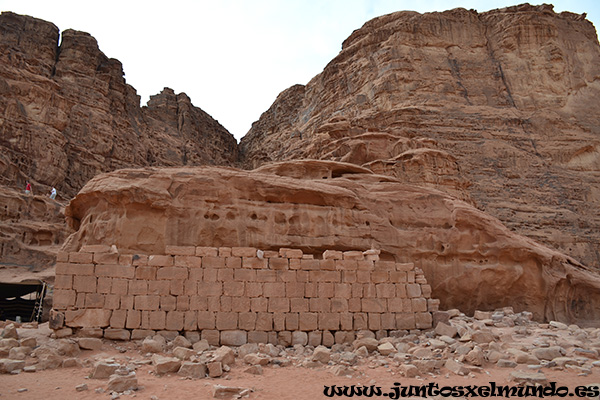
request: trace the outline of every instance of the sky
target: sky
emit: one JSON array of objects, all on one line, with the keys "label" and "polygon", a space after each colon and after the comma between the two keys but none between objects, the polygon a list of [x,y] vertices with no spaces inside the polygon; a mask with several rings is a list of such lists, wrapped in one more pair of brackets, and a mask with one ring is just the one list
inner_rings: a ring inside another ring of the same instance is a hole
[{"label": "sky", "polygon": [[[178,93],[185,92],[194,104],[217,120],[239,140],[271,105],[279,93],[295,84],[306,84],[315,76],[339,53],[343,41],[355,30],[374,17],[397,11],[410,10],[420,12],[442,11],[459,7],[481,12],[523,3],[527,1],[465,0],[427,0],[194,0],[147,1],[130,0],[91,2],[79,0],[0,0],[0,10],[29,15],[54,23],[60,30],[73,29],[90,33],[98,42],[100,50],[108,57],[121,61],[127,82],[135,88],[141,97],[141,105],[145,105],[151,95],[157,94],[166,86]],[[555,11],[584,12],[597,29],[600,25],[600,3],[596,0],[553,1]]]}]

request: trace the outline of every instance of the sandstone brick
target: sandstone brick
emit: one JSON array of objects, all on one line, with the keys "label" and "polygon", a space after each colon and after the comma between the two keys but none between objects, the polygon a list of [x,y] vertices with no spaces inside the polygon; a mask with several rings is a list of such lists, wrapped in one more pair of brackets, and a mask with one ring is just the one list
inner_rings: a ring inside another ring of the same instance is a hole
[{"label": "sandstone brick", "polygon": [[[320,272],[320,260],[308,259],[301,259],[300,262],[300,269],[303,270],[309,271]],[[314,280],[313,278],[309,278],[309,279]]]},{"label": "sandstone brick", "polygon": [[232,255],[232,248],[230,247],[219,247],[218,250],[218,256],[224,258],[233,256]]},{"label": "sandstone brick", "polygon": [[265,344],[268,343],[268,336],[267,332],[261,331],[248,331],[247,336],[248,334],[248,343],[261,343]]},{"label": "sandstone brick", "polygon": [[282,297],[276,298],[278,297],[272,297],[274,298],[269,298],[268,303],[268,311],[271,312],[289,312],[289,299],[287,298]]},{"label": "sandstone brick", "polygon": [[385,299],[367,298],[362,298],[362,311],[369,313],[369,312],[382,313],[387,311],[387,303]]},{"label": "sandstone brick", "polygon": [[254,330],[256,326],[257,317],[257,313],[251,312],[240,312],[238,318],[238,323],[239,329],[250,331]]},{"label": "sandstone brick", "polygon": [[131,340],[142,340],[149,336],[153,336],[157,333],[153,330],[145,329],[135,329],[131,331]]},{"label": "sandstone brick", "polygon": [[133,295],[144,295],[148,294],[148,284],[146,281],[142,280],[132,280],[128,282],[128,294]]},{"label": "sandstone brick", "polygon": [[290,347],[292,343],[292,333],[289,331],[280,331],[278,332],[277,333],[277,338],[278,344],[284,347]]},{"label": "sandstone brick", "polygon": [[268,266],[268,259],[261,259],[254,257],[243,257],[242,260],[242,267],[244,268],[257,269],[266,269]]},{"label": "sandstone brick", "polygon": [[300,282],[289,282],[285,283],[285,296],[289,298],[303,298],[305,295],[305,284]]},{"label": "sandstone brick", "polygon": [[121,296],[117,294],[105,294],[104,303],[104,308],[111,310],[121,309],[120,308],[120,298]]},{"label": "sandstone brick", "polygon": [[302,250],[298,249],[282,248],[280,248],[279,253],[280,257],[284,258],[295,259],[301,259],[303,255],[303,254]]},{"label": "sandstone brick", "polygon": [[145,266],[138,266],[136,267],[135,268],[135,277],[136,279],[145,280],[155,280],[156,278],[156,273],[158,269],[157,267]]},{"label": "sandstone brick", "polygon": [[132,257],[132,265],[135,266],[143,266],[148,265],[148,256],[146,255],[134,254]]},{"label": "sandstone brick", "polygon": [[202,281],[205,282],[217,282],[218,269],[203,269],[203,274]]},{"label": "sandstone brick", "polygon": [[392,298],[396,296],[396,288],[395,284],[387,283],[381,283],[376,285],[377,297],[380,298]]},{"label": "sandstone brick", "polygon": [[98,293],[107,294],[111,293],[112,282],[112,278],[104,277],[100,277],[96,279],[96,292]]},{"label": "sandstone brick", "polygon": [[221,296],[220,299],[220,304],[219,311],[226,312],[231,312],[232,310],[232,297],[226,296]]},{"label": "sandstone brick", "polygon": [[69,261],[70,263],[83,264],[88,264],[93,263],[93,254],[91,253],[76,252],[73,252],[69,253]]},{"label": "sandstone brick", "polygon": [[223,268],[217,270],[217,280],[221,282],[226,282],[233,281],[234,272],[233,269],[229,268]]},{"label": "sandstone brick", "polygon": [[54,289],[63,289],[68,290],[73,289],[73,275],[56,275],[54,285]]},{"label": "sandstone brick", "polygon": [[376,270],[371,272],[371,282],[376,283],[385,283],[389,282],[389,275],[388,271],[384,271]]},{"label": "sandstone brick", "polygon": [[407,283],[407,275],[405,271],[392,271],[389,273],[390,281],[390,282],[397,283]]},{"label": "sandstone brick", "polygon": [[344,313],[340,314],[340,329],[345,331],[349,331],[353,330],[353,314],[351,313]]},{"label": "sandstone brick", "polygon": [[331,310],[331,301],[330,299],[322,298],[310,298],[309,301],[309,310],[312,312],[330,312]]},{"label": "sandstone brick", "polygon": [[305,297],[307,298],[318,297],[318,283],[316,282],[309,282],[305,284]]},{"label": "sandstone brick", "polygon": [[219,249],[214,247],[202,247],[198,246],[197,248],[196,246],[196,251],[195,255],[205,257],[205,256],[212,257],[217,257],[219,254]]},{"label": "sandstone brick", "polygon": [[105,297],[103,294],[93,293],[86,293],[85,296],[85,308],[104,308],[104,301]]},{"label": "sandstone brick", "polygon": [[110,320],[110,327],[112,328],[121,329],[125,327],[125,325],[127,317],[127,311],[125,310],[114,310],[111,315]]},{"label": "sandstone brick", "polygon": [[355,298],[348,299],[348,311],[352,313],[357,312],[361,312],[362,310],[362,305],[361,298],[357,297]]},{"label": "sandstone brick", "polygon": [[60,251],[57,253],[56,262],[59,263],[66,263],[68,262],[69,254],[68,252],[64,252]]},{"label": "sandstone brick", "polygon": [[167,311],[166,318],[165,329],[170,330],[177,331],[181,331],[184,326],[184,312],[180,311]]},{"label": "sandstone brick", "polygon": [[65,311],[65,325],[73,328],[77,327],[81,328],[86,327],[88,328],[93,327],[98,327],[103,328],[108,326],[112,312],[111,310],[97,309],[82,309],[78,310],[69,310]]},{"label": "sandstone brick", "polygon": [[193,281],[197,282],[198,281],[202,281],[204,278],[204,270],[200,268],[194,268],[189,270],[188,281]]},{"label": "sandstone brick", "polygon": [[249,298],[257,297],[261,297],[263,294],[263,285],[262,283],[252,282],[246,282],[245,285],[245,296]]},{"label": "sandstone brick", "polygon": [[182,295],[175,297],[177,298],[177,302],[176,309],[179,311],[186,311],[190,310],[190,296]]},{"label": "sandstone brick", "polygon": [[427,310],[427,299],[423,298],[413,298],[411,302],[412,304],[412,311],[415,312],[426,312]]},{"label": "sandstone brick", "polygon": [[368,318],[368,326],[369,330],[374,331],[380,330],[381,328],[381,314],[379,313],[369,313],[367,314]]},{"label": "sandstone brick", "polygon": [[202,258],[192,255],[175,255],[174,260],[174,266],[178,267],[193,268],[202,268]]},{"label": "sandstone brick", "polygon": [[184,293],[184,282],[187,280],[170,280],[170,289],[169,293],[172,295],[176,296],[183,295]]},{"label": "sandstone brick", "polygon": [[335,260],[335,266],[336,270],[343,271],[356,271],[358,268],[358,264],[357,260]]},{"label": "sandstone brick", "polygon": [[234,269],[238,269],[242,268],[242,258],[240,257],[226,257],[225,260],[225,267],[227,268]]},{"label": "sandstone brick", "polygon": [[168,280],[162,280],[158,281],[148,281],[148,294],[155,295],[169,295],[171,291],[171,282]]},{"label": "sandstone brick", "polygon": [[436,312],[439,310],[440,300],[438,299],[428,299],[428,311],[431,312]]},{"label": "sandstone brick", "polygon": [[422,296],[421,295],[421,285],[417,284],[410,284],[410,283],[406,285],[407,296],[410,298],[414,298]]},{"label": "sandstone brick", "polygon": [[173,256],[169,255],[152,255],[148,256],[148,265],[151,266],[164,267],[168,267],[173,266],[174,258]]},{"label": "sandstone brick", "polygon": [[256,330],[259,331],[269,331],[273,330],[273,314],[264,312],[259,312],[255,314],[257,315],[256,319]]},{"label": "sandstone brick", "polygon": [[135,296],[129,295],[120,295],[120,309],[133,309],[134,307],[134,300]]},{"label": "sandstone brick", "polygon": [[184,246],[166,245],[165,248],[165,254],[169,255],[178,256],[195,256],[196,252],[196,250],[195,246]]},{"label": "sandstone brick", "polygon": [[305,298],[290,298],[290,311],[293,312],[308,312],[309,310],[309,300]]},{"label": "sandstone brick", "polygon": [[415,283],[415,275],[414,271],[408,271],[407,274],[407,282],[410,283]]},{"label": "sandstone brick", "polygon": [[357,263],[357,270],[362,271],[366,271],[366,272],[375,270],[375,265],[373,261],[367,260],[358,260]]},{"label": "sandstone brick", "polygon": [[360,283],[373,283],[373,281],[371,279],[371,273],[368,271],[363,271],[359,270],[358,272],[357,270],[357,282]]},{"label": "sandstone brick", "polygon": [[330,331],[323,331],[322,334],[322,342],[323,346],[330,347],[334,345],[335,343],[335,339],[333,335]]},{"label": "sandstone brick", "polygon": [[354,330],[358,331],[360,330],[364,330],[368,329],[368,314],[366,313],[355,313],[354,316]]},{"label": "sandstone brick", "polygon": [[[134,297],[134,309],[139,310],[158,310],[160,303],[160,296],[154,295],[141,295]],[[165,329],[163,328],[151,328],[154,329]]]},{"label": "sandstone brick", "polygon": [[198,285],[198,294],[201,296],[221,296],[222,294],[222,283],[220,282],[199,282]]},{"label": "sandstone brick", "polygon": [[166,326],[166,312],[164,311],[150,311],[148,312],[149,318],[149,328],[155,330],[164,330]]},{"label": "sandstone brick", "polygon": [[331,311],[334,312],[343,313],[347,313],[349,310],[348,301],[347,299],[337,298],[332,298],[331,301]]},{"label": "sandstone brick", "polygon": [[274,312],[273,315],[273,329],[278,332],[281,331],[285,330],[285,313],[281,312]]},{"label": "sandstone brick", "polygon": [[366,298],[376,298],[377,296],[377,288],[375,284],[371,283],[366,283],[368,284],[363,284],[363,297]]},{"label": "sandstone brick", "polygon": [[288,270],[279,270],[277,271],[276,272],[276,280],[277,282],[292,283],[305,283],[300,281],[297,278],[299,272],[301,272],[302,271]]},{"label": "sandstone brick", "polygon": [[299,313],[286,313],[285,316],[285,329],[289,331],[295,331],[299,329]]},{"label": "sandstone brick", "polygon": [[93,256],[93,262],[96,264],[119,264],[119,254],[117,253],[94,253]]},{"label": "sandstone brick", "polygon": [[55,289],[53,296],[53,307],[56,309],[65,309],[71,307],[75,304],[76,298],[76,292],[73,290],[69,290]]},{"label": "sandstone brick", "polygon": [[231,250],[231,254],[232,256],[243,257],[256,257],[257,255],[257,249],[253,247],[232,247]]},{"label": "sandstone brick", "polygon": [[427,284],[423,284],[422,286],[421,284],[421,292],[424,298],[430,298],[432,293],[432,291],[431,286]]},{"label": "sandstone brick", "polygon": [[276,282],[276,280],[277,276],[276,271],[268,270],[257,270],[256,273],[256,281],[259,282]]},{"label": "sandstone brick", "polygon": [[176,309],[177,299],[175,296],[167,295],[163,296],[159,296],[160,302],[160,309],[166,311],[172,311]]},{"label": "sandstone brick", "polygon": [[204,311],[198,311],[197,315],[197,319],[198,329],[201,330],[208,330],[215,329],[215,323],[216,317],[214,312]]},{"label": "sandstone brick", "polygon": [[397,313],[396,316],[396,329],[398,329],[411,330],[416,328],[415,314],[411,312],[412,313]]},{"label": "sandstone brick", "polygon": [[324,260],[330,259],[337,260],[342,260],[343,258],[343,254],[341,251],[331,250],[327,250],[325,251],[324,251],[322,256]]},{"label": "sandstone brick", "polygon": [[190,310],[203,311],[207,311],[208,309],[207,298],[203,296],[191,296],[190,299]]},{"label": "sandstone brick", "polygon": [[347,283],[335,283],[334,286],[334,297],[339,298],[343,298],[348,299],[352,297],[352,285]]},{"label": "sandstone brick", "polygon": [[120,265],[133,265],[133,255],[131,254],[121,254],[120,256],[119,254],[118,262],[116,262]]},{"label": "sandstone brick", "polygon": [[241,346],[247,343],[247,332],[240,330],[228,330],[220,332],[220,344],[224,346]]},{"label": "sandstone brick", "polygon": [[267,282],[263,284],[263,295],[266,297],[283,297],[287,296],[285,291],[286,287],[285,283],[281,282]]},{"label": "sandstone brick", "polygon": [[238,313],[230,312],[218,312],[216,315],[216,329],[221,330],[236,330],[238,327]]},{"label": "sandstone brick", "polygon": [[271,258],[269,259],[268,260],[268,265],[269,269],[274,270],[288,270],[289,268],[289,260],[286,258]]},{"label": "sandstone brick", "polygon": [[135,310],[127,310],[126,313],[126,319],[125,328],[130,329],[139,329],[141,325],[141,311]]},{"label": "sandstone brick", "polygon": [[406,288],[407,287],[406,284],[397,283],[396,285],[395,283],[396,289],[396,297],[401,298],[408,298],[408,294]]},{"label": "sandstone brick", "polygon": [[318,283],[318,296],[322,298],[330,298],[334,297],[334,283],[328,282],[322,282]]},{"label": "sandstone brick", "polygon": [[361,251],[346,251],[344,252],[343,253],[343,259],[348,260],[362,260],[364,259],[364,255],[363,254]]},{"label": "sandstone brick", "polygon": [[395,313],[400,312],[406,312],[408,311],[404,309],[404,307],[402,299],[398,298],[389,298],[391,299],[387,299],[387,311]]},{"label": "sandstone brick", "polygon": [[256,280],[256,271],[251,269],[243,269],[239,268],[241,269],[235,269],[233,270],[234,274],[233,276],[233,280],[239,282],[251,282]]},{"label": "sandstone brick", "polygon": [[320,331],[309,331],[308,334],[308,341],[307,345],[315,347],[318,346],[322,344],[322,332]]},{"label": "sandstone brick", "polygon": [[187,332],[190,332],[198,330],[198,313],[195,311],[185,311],[184,314],[183,330]]},{"label": "sandstone brick", "polygon": [[113,265],[97,265],[95,269],[95,275],[98,277],[108,277],[129,279],[133,279],[135,274],[135,267],[131,266],[124,266],[115,264]]},{"label": "sandstone brick", "polygon": [[318,328],[321,330],[331,330],[335,331],[340,329],[340,313],[319,313],[318,320]]},{"label": "sandstone brick", "polygon": [[231,310],[235,312],[246,312],[250,311],[250,298],[243,296],[239,296],[241,297],[232,297],[231,304]]},{"label": "sandstone brick", "polygon": [[202,339],[207,341],[209,345],[214,346],[218,346],[220,343],[220,333],[218,330],[214,330],[204,329],[206,330],[202,330],[201,337]]},{"label": "sandstone brick", "polygon": [[206,298],[207,300],[207,307],[208,311],[212,311],[217,312],[222,311],[221,302],[221,296],[211,296]]},{"label": "sandstone brick", "polygon": [[159,267],[157,273],[157,280],[183,280],[188,279],[188,269],[184,267]]},{"label": "sandstone brick", "polygon": [[62,275],[94,275],[95,267],[94,269],[94,264],[81,264],[69,263],[57,262],[56,264],[55,273]]},{"label": "sandstone brick", "polygon": [[415,325],[417,329],[428,329],[432,328],[432,318],[431,313],[427,312],[417,312],[413,315],[415,315]]},{"label": "sandstone brick", "polygon": [[218,257],[214,256],[206,256],[202,257],[202,264],[203,268],[208,269],[213,269],[224,268],[225,266],[225,259],[223,258]]},{"label": "sandstone brick", "polygon": [[85,301],[86,293],[77,293],[76,297],[75,304],[74,308],[78,309],[82,309],[85,308]]}]

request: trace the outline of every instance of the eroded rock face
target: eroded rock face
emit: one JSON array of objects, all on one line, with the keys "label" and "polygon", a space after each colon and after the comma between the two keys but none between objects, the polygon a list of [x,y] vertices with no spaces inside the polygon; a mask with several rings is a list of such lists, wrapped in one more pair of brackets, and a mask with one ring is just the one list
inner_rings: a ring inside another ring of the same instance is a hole
[{"label": "eroded rock face", "polygon": [[121,253],[163,254],[166,245],[189,246],[249,246],[267,250],[276,250],[282,247],[300,248],[306,253],[321,254],[324,250],[381,249],[380,258],[414,263],[423,269],[443,309],[455,307],[468,313],[511,305],[517,310],[532,310],[536,318],[588,324],[597,323],[600,311],[600,277],[571,258],[510,231],[496,219],[464,202],[436,190],[406,184],[393,177],[373,174],[368,169],[351,164],[321,161],[294,161],[272,164],[250,171],[212,167],[126,170],[101,175],[91,180],[71,202],[65,212],[76,232],[66,241],[64,251],[77,251],[84,245],[103,244],[116,246]]},{"label": "eroded rock face", "polygon": [[247,166],[253,168],[273,161],[308,158],[344,161],[368,167],[377,172],[398,177],[404,181],[437,188],[474,204],[503,221],[509,228],[549,245],[589,265],[600,266],[600,220],[599,216],[600,118],[600,48],[594,26],[582,16],[566,12],[556,14],[550,5],[532,6],[526,4],[482,13],[460,9],[437,13],[398,12],[373,19],[357,30],[343,44],[342,51],[308,84],[295,86],[283,91],[242,140],[240,148]]},{"label": "eroded rock face", "polygon": [[185,94],[176,94],[168,87],[150,100],[147,107],[140,107],[140,99],[134,88],[126,83],[122,65],[118,60],[109,58],[100,51],[97,41],[87,33],[71,30],[62,31],[60,44],[58,27],[49,22],[4,11],[0,16],[0,110],[0,184],[12,187],[24,187],[26,179],[33,183],[38,192],[47,192],[53,186],[65,197],[71,197],[90,179],[98,173],[133,166],[168,166],[210,164],[233,165],[237,159],[237,144],[235,138],[215,120],[193,105]]}]

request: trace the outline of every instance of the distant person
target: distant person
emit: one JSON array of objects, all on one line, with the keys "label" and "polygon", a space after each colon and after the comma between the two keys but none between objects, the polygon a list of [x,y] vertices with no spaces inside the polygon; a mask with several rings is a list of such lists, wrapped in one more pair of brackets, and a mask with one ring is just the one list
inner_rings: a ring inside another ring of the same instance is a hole
[{"label": "distant person", "polygon": [[32,188],[30,183],[28,181],[26,184],[25,194],[30,195],[32,194]]},{"label": "distant person", "polygon": [[56,198],[57,192],[55,188],[53,187],[50,194],[50,198],[54,200]]}]

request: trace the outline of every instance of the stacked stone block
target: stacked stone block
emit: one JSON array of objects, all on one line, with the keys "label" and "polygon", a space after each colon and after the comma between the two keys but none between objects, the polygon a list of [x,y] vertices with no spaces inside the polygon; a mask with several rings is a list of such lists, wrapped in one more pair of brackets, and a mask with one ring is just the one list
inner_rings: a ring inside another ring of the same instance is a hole
[{"label": "stacked stone block", "polygon": [[288,345],[298,343],[317,345],[352,341],[356,331],[371,330],[383,335],[395,330],[428,329],[432,324],[432,312],[437,310],[440,301],[431,298],[431,290],[422,272],[412,264],[380,260],[376,251],[325,251],[319,260],[296,249],[283,248],[278,251],[262,251],[247,247],[197,247],[167,246],[164,255],[121,254],[110,252],[108,245],[85,246],[76,253],[58,253],[53,309],[64,316],[64,325],[71,328],[101,329],[106,337],[142,338],[157,331],[197,331],[212,344],[240,345],[249,342],[267,342]]}]

